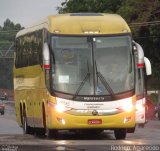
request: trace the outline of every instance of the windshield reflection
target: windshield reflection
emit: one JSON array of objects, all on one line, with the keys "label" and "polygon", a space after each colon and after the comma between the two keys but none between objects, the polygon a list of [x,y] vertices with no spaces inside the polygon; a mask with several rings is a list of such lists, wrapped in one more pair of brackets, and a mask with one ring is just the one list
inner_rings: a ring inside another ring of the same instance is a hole
[{"label": "windshield reflection", "polygon": [[[114,94],[121,93],[134,89],[134,74],[132,56],[132,52],[131,41],[129,36],[107,37],[57,37],[53,36],[51,42],[52,50],[54,55],[52,63],[52,71],[53,89],[57,91],[74,95],[114,95],[106,89],[106,82]],[[95,66],[95,60],[97,65],[97,71],[103,76],[104,80],[97,80],[97,76]],[[87,77],[89,72],[89,78]]]}]

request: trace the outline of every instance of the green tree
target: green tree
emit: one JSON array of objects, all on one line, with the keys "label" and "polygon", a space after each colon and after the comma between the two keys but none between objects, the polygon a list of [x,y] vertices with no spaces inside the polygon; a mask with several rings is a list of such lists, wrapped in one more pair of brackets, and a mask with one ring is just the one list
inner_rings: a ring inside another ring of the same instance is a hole
[{"label": "green tree", "polygon": [[61,7],[56,8],[58,9],[59,13],[69,13],[86,12],[116,12],[120,7],[123,0],[68,0],[70,1],[66,1],[61,4],[63,6]]},{"label": "green tree", "polygon": [[[8,50],[12,45],[15,40],[16,33],[22,28],[20,24],[15,24],[11,21],[8,19],[6,19],[4,23],[3,27],[0,26],[0,58],[0,90],[2,88],[8,89],[12,89],[13,87],[13,70],[12,72],[13,64],[13,58],[7,58],[9,59],[3,58],[3,56]],[[10,56],[13,56],[13,47],[9,52]]]},{"label": "green tree", "polygon": [[6,19],[4,23],[3,27],[1,27],[0,40],[1,41],[11,41],[9,42],[14,41],[16,33],[23,28],[20,24],[15,24],[11,21],[9,20],[11,19]]},{"label": "green tree", "polygon": [[8,19],[6,19],[6,21],[4,23],[3,29],[4,31],[14,29],[14,25],[15,26],[13,22],[12,22]]},{"label": "green tree", "polygon": [[15,30],[21,30],[23,27],[22,28],[20,24],[16,24],[14,27]]},{"label": "green tree", "polygon": [[[130,26],[133,32],[134,39],[142,45],[145,51],[145,56],[146,56],[151,60],[152,66],[153,75],[152,77],[152,81],[154,81],[152,85],[152,88],[156,89],[160,89],[160,42],[159,44],[160,38],[160,29],[159,24],[153,23],[152,25],[152,22],[155,22],[160,20],[160,10],[159,12],[160,5],[160,1],[158,0],[150,0],[152,1],[145,0],[141,1],[137,0],[131,1],[133,0],[125,0],[121,8],[119,9],[118,13],[122,15],[130,24]],[[138,25],[132,23],[142,23]]]}]

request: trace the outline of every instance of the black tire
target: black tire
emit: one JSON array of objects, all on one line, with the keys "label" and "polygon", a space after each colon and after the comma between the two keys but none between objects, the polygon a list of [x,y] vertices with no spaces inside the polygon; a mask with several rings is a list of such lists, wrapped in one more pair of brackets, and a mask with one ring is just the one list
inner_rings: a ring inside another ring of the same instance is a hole
[{"label": "black tire", "polygon": [[[135,127],[131,128],[127,128],[127,133],[134,133],[135,131]],[[140,126],[140,124],[137,125]]]},{"label": "black tire", "polygon": [[34,132],[33,128],[29,127],[27,123],[26,113],[25,115],[24,113],[23,118],[23,126],[22,124],[23,129],[23,133],[26,134],[34,134]]},{"label": "black tire", "polygon": [[119,128],[121,129],[116,129],[115,128],[114,133],[116,140],[122,140],[126,138],[127,129],[125,128]]},{"label": "black tire", "polygon": [[4,111],[3,112],[2,110],[1,115],[4,115]]},{"label": "black tire", "polygon": [[35,135],[38,136],[42,137],[46,135],[45,134],[46,132],[44,128],[36,128],[35,131]]},{"label": "black tire", "polygon": [[58,131],[53,129],[46,129],[46,135],[48,139],[57,138],[58,136]]}]

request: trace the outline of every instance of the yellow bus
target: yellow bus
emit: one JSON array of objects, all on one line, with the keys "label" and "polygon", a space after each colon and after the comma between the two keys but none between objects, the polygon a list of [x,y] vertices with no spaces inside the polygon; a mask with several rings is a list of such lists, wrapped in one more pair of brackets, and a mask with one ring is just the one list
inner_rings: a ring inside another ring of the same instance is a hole
[{"label": "yellow bus", "polygon": [[[16,119],[19,125],[23,127],[24,133],[32,133],[37,130],[40,130],[50,138],[56,136],[59,130],[64,130],[90,132],[99,133],[105,130],[114,130],[115,139],[125,139],[127,132],[134,132],[135,124],[135,103],[136,99],[135,88],[135,59],[131,32],[127,24],[121,16],[114,14],[90,13],[72,13],[68,14],[50,16],[36,23],[29,27],[18,32],[16,36],[14,75],[14,88],[16,112]],[[139,61],[141,64],[141,53],[137,48]]]}]

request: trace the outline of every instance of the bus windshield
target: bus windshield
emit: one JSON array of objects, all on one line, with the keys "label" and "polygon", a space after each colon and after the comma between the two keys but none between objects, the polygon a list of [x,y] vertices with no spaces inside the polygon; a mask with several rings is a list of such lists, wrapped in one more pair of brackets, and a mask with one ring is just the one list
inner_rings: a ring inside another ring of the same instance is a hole
[{"label": "bus windshield", "polygon": [[129,91],[134,88],[134,73],[131,40],[130,36],[102,37],[94,37],[90,36],[86,37],[82,37],[52,36],[51,39],[51,45],[53,57],[52,58],[52,84],[53,90],[74,95],[113,95]]}]

